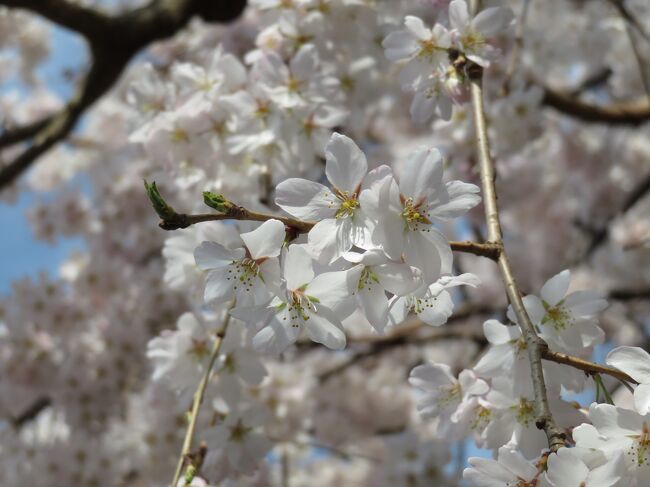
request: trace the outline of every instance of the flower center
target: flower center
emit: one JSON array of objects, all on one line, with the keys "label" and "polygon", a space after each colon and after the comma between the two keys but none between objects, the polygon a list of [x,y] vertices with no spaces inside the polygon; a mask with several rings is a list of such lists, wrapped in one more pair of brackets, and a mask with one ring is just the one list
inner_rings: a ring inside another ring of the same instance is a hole
[{"label": "flower center", "polygon": [[237,442],[242,442],[246,436],[252,429],[242,424],[240,419],[236,424],[230,428],[230,440]]},{"label": "flower center", "polygon": [[534,403],[524,398],[520,398],[519,406],[515,406],[517,409],[517,420],[522,426],[528,427],[530,423],[534,420]]},{"label": "flower center", "polygon": [[628,455],[632,455],[636,454],[636,460],[639,467],[647,464],[648,458],[648,453],[650,453],[650,432],[648,426],[646,422],[644,422],[642,428],[641,434],[637,435],[630,436],[635,439],[635,443],[632,447],[628,453]]},{"label": "flower center", "polygon": [[473,50],[480,48],[486,44],[486,39],[482,35],[482,34],[470,28],[460,39],[462,44],[466,49]]},{"label": "flower center", "polygon": [[358,289],[361,290],[367,289],[368,291],[372,291],[372,286],[379,283],[379,280],[376,274],[372,271],[370,267],[364,267],[359,280],[358,285]]},{"label": "flower center", "polygon": [[405,223],[405,230],[420,230],[423,225],[431,225],[432,223],[429,217],[430,215],[427,210],[424,200],[416,202],[411,198],[406,198],[400,194],[400,199],[403,206],[402,217]]},{"label": "flower center", "polygon": [[251,258],[246,257],[240,260],[233,260],[229,267],[226,278],[227,281],[234,280],[234,290],[241,288],[246,291],[251,291],[254,281],[260,274],[259,266],[258,262]]},{"label": "flower center", "polygon": [[334,187],[333,191],[338,200],[341,202],[335,214],[336,219],[342,218],[353,217],[356,209],[359,207],[359,202],[357,198],[358,192],[357,190],[351,194],[346,191],[341,191],[335,188]]},{"label": "flower center", "polygon": [[563,306],[562,301],[552,308],[547,302],[542,302],[546,310],[546,314],[542,320],[543,325],[550,323],[557,331],[563,330],[574,324],[574,320],[568,309]]}]

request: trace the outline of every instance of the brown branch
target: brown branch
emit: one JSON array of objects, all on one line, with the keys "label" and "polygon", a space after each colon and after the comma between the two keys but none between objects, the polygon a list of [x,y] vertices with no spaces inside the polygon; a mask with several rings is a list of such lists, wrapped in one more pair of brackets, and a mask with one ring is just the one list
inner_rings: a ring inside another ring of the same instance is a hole
[{"label": "brown branch", "polygon": [[[514,278],[511,266],[505,249],[501,248],[498,264],[509,300],[513,308],[526,343],[531,367],[532,380],[536,406],[536,426],[545,431],[550,449],[555,451],[566,444],[566,436],[562,429],[558,427],[551,413],[547,395],[542,363],[542,350],[548,347],[537,334],[523,303],[520,291]],[[469,77],[478,155],[480,166],[480,175],[488,234],[488,240],[503,247],[503,238],[500,222],[495,184],[496,176],[495,165],[490,152],[485,115],[482,83],[483,71],[480,66],[469,64],[466,69]],[[473,0],[472,11],[475,16],[480,9],[478,0]]]},{"label": "brown branch", "polygon": [[609,228],[612,222],[635,206],[638,202],[650,192],[650,172],[639,183],[625,199],[622,205],[618,211],[610,216],[605,224],[599,229],[593,232],[591,239],[582,259],[585,260],[592,256],[599,247],[606,243],[609,235]]},{"label": "brown branch", "polygon": [[627,125],[638,126],[650,120],[650,103],[647,101],[642,101],[606,106],[601,106],[589,104],[581,101],[570,95],[563,94],[544,86],[544,96],[542,102],[545,105],[551,107],[560,112],[588,123],[602,123],[612,125]]},{"label": "brown branch", "polygon": [[22,412],[10,420],[11,425],[15,428],[20,428],[24,424],[30,421],[35,418],[45,409],[51,405],[51,400],[46,397],[42,397],[37,399]]},{"label": "brown branch", "polygon": [[638,384],[638,382],[633,379],[628,375],[617,369],[588,361],[562,353],[552,351],[545,347],[542,351],[542,358],[556,363],[568,365],[577,369],[582,370],[589,375],[602,374],[608,375],[631,384]]},{"label": "brown branch", "polygon": [[[175,213],[159,222],[159,227],[168,231],[182,229],[198,223],[213,221],[231,220],[254,221],[266,221],[272,219],[278,220],[297,233],[308,233],[316,223],[283,216],[257,212],[233,204],[233,207],[224,213],[192,214]],[[479,243],[468,241],[451,241],[450,246],[453,251],[468,253],[494,260],[498,260],[502,245],[492,242]]]},{"label": "brown branch", "polygon": [[0,169],[0,189],[12,183],[42,155],[59,142],[65,139],[72,130],[78,120],[89,107],[113,86],[134,55],[152,42],[169,37],[185,26],[192,16],[199,15],[206,20],[226,22],[237,18],[246,6],[246,0],[214,1],[208,2],[200,0],[154,0],[146,6],[115,16],[111,16],[77,4],[61,0],[0,0],[0,5],[26,9],[83,35],[89,44],[92,57],[92,63],[85,81],[79,88],[75,97],[58,113],[27,126],[4,132],[0,137],[0,148],[19,142],[31,140],[31,145],[12,161]]}]

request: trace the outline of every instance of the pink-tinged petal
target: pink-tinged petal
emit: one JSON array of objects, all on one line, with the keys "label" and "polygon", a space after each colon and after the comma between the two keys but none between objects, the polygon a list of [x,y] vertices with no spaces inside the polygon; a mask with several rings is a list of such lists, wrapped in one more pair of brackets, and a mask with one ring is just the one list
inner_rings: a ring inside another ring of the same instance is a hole
[{"label": "pink-tinged petal", "polygon": [[221,268],[229,264],[234,260],[238,260],[244,257],[245,253],[243,249],[230,250],[215,242],[209,242],[202,242],[195,250],[194,253],[195,260],[198,267],[203,270]]},{"label": "pink-tinged petal", "polygon": [[293,216],[304,220],[319,221],[326,218],[333,218],[339,206],[340,202],[329,188],[321,184],[303,179],[295,178],[290,178],[280,183],[276,188],[276,196],[275,201],[278,206]]},{"label": "pink-tinged petal", "polygon": [[569,270],[565,270],[550,278],[544,285],[541,290],[541,296],[543,300],[551,306],[554,306],[560,302],[566,296],[570,283],[571,274]]},{"label": "pink-tinged petal", "polygon": [[401,169],[399,181],[399,192],[407,198],[412,198],[416,204],[422,198],[428,199],[442,184],[443,167],[440,152],[436,149],[430,149],[423,147],[411,153],[406,162]]},{"label": "pink-tinged petal", "polygon": [[640,347],[620,346],[609,352],[606,358],[607,364],[620,370],[631,376],[636,381],[643,384],[650,384],[650,354]]},{"label": "pink-tinged petal", "polygon": [[283,223],[274,219],[265,222],[255,230],[251,232],[241,234],[241,237],[250,253],[253,259],[257,259],[273,257],[279,257],[285,237],[285,227]]},{"label": "pink-tinged petal", "polygon": [[453,0],[449,6],[449,18],[451,27],[460,31],[462,31],[469,23],[469,15],[467,3],[463,0]]},{"label": "pink-tinged petal", "polygon": [[514,15],[511,9],[502,7],[492,7],[481,11],[471,22],[472,27],[486,37],[494,36],[508,27],[514,18]]},{"label": "pink-tinged petal", "polygon": [[333,133],[325,149],[326,163],[326,174],[328,179],[334,187],[351,195],[354,192],[359,189],[362,181],[367,172],[367,163],[365,155],[354,142],[347,136],[336,133]]}]

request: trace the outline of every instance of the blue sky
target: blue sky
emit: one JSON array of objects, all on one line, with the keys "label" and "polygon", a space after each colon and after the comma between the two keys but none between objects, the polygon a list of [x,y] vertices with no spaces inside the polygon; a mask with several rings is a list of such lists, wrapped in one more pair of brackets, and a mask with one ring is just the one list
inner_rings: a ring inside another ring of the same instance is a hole
[{"label": "blue sky", "polygon": [[[82,248],[82,241],[78,239],[59,239],[55,246],[35,240],[26,217],[26,211],[41,195],[23,191],[14,204],[0,203],[0,227],[2,231],[0,239],[0,294],[5,294],[10,290],[12,281],[20,277],[37,275],[39,271],[46,270],[55,274],[60,264],[72,250]],[[82,39],[64,29],[52,28],[52,56],[39,68],[38,73],[43,82],[65,100],[71,96],[72,88],[63,75],[66,69],[80,70],[88,59]],[[23,94],[26,88],[15,82],[0,86],[1,91],[17,90]]]}]

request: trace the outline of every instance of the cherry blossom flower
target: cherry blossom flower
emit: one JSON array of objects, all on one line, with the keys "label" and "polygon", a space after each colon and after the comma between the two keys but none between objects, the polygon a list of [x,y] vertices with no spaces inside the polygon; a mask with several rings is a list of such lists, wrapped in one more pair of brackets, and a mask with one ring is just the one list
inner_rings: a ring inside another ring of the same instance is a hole
[{"label": "cherry blossom flower", "polygon": [[506,486],[531,487],[535,486],[539,474],[539,470],[533,463],[522,456],[519,452],[512,448],[506,446],[499,448],[497,460],[474,457],[468,459],[470,466],[463,471],[463,478],[468,481],[472,485],[478,487],[501,487]]},{"label": "cherry blossom flower", "polygon": [[443,174],[442,157],[437,149],[429,149],[422,147],[411,153],[401,170],[399,176],[399,184],[391,177],[383,177],[382,182],[362,192],[360,200],[362,206],[377,223],[372,234],[373,243],[382,248],[392,259],[398,259],[404,256],[407,263],[422,270],[426,283],[432,283],[442,275],[450,273],[452,256],[448,241],[433,225],[433,219],[445,220],[459,217],[479,203],[478,187],[458,181],[443,183],[442,178]]},{"label": "cherry blossom flower", "polygon": [[[554,487],[609,487],[615,485],[622,478],[624,471],[623,454],[618,454],[608,461],[599,458],[590,451],[584,451],[580,448],[562,448],[555,453],[550,454],[547,461],[548,468],[545,477],[549,484]],[[594,464],[594,457],[600,461]]]},{"label": "cherry blossom flower", "polygon": [[367,238],[367,226],[366,219],[359,201],[359,197],[367,171],[367,164],[365,156],[352,140],[342,134],[334,133],[326,147],[326,175],[332,186],[331,190],[318,183],[296,178],[285,180],[276,187],[276,204],[295,217],[318,222],[309,233],[309,245],[323,263],[331,263],[354,246],[365,247]]},{"label": "cherry blossom flower", "polygon": [[622,346],[614,349],[609,352],[606,358],[606,363],[628,374],[633,379],[639,383],[634,392],[635,409],[642,415],[650,413],[650,356],[644,349],[637,347]]},{"label": "cherry blossom flower", "polygon": [[194,252],[197,265],[202,269],[208,271],[205,292],[205,301],[209,303],[223,303],[235,297],[239,305],[267,303],[280,286],[280,269],[278,260],[285,237],[285,225],[277,220],[272,219],[265,222],[254,231],[240,234],[245,246],[231,250],[215,242],[203,242]]},{"label": "cherry blossom flower", "polygon": [[284,288],[269,304],[255,307],[237,307],[230,314],[254,326],[257,332],[253,338],[253,346],[261,351],[272,354],[279,354],[297,340],[304,328],[312,340],[333,349],[340,349],[345,346],[346,340],[341,321],[354,311],[354,294],[361,272],[361,268],[354,268],[347,271],[326,272],[315,276],[312,259],[306,249],[299,245],[292,245],[285,253],[283,259],[282,273],[285,283]]}]

